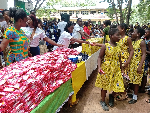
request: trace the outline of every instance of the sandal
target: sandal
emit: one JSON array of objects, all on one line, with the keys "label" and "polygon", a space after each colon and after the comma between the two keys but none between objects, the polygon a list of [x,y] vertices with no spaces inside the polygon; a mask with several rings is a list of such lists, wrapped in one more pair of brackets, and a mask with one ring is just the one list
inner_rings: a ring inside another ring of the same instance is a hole
[{"label": "sandal", "polygon": [[148,99],[144,101],[148,102],[146,103],[150,103],[150,99]]},{"label": "sandal", "polygon": [[107,105],[104,101],[100,101],[100,103],[104,111],[109,111],[109,109]]}]

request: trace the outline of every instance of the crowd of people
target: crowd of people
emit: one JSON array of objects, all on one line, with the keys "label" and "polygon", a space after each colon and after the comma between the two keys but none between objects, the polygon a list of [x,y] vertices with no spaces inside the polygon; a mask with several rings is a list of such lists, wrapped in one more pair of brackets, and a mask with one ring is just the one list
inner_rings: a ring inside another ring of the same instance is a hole
[{"label": "crowd of people", "polygon": [[[28,15],[23,9],[10,8],[9,10],[3,10],[2,14],[0,14],[0,57],[0,65],[3,69],[3,63],[2,58],[4,58],[4,62],[6,62],[6,67],[12,63],[17,62],[28,57],[32,57],[40,54],[40,50],[39,45],[44,43],[42,42],[46,42],[47,47],[50,52],[52,47],[55,51],[58,47],[63,48],[75,48],[81,45],[81,43],[91,44],[93,46],[100,46],[101,50],[98,59],[98,73],[96,81],[95,86],[102,88],[101,93],[102,100],[100,101],[101,107],[106,111],[110,110],[105,101],[107,91],[114,91],[109,96],[109,104],[111,107],[114,106],[114,98],[121,100],[125,99],[130,95],[127,95],[129,89],[133,90],[132,98],[129,102],[129,104],[133,104],[137,102],[137,98],[138,92],[145,93],[145,87],[147,82],[148,70],[150,63],[150,28],[149,24],[141,26],[137,23],[133,28],[133,25],[127,26],[125,23],[117,25],[113,25],[110,20],[106,20],[103,24],[99,25],[94,25],[90,20],[83,22],[81,18],[78,18],[76,23],[69,22],[65,22],[65,18],[61,16],[61,21],[57,22],[55,18],[53,21],[48,21],[44,19],[43,22],[39,19],[36,18],[36,13],[33,11],[29,12],[32,14]],[[103,44],[95,43],[92,44],[85,40],[87,39],[94,38],[94,37],[103,38]],[[128,80],[128,87],[125,87],[124,79]],[[12,17],[14,19],[14,23],[10,21]],[[146,101],[150,104],[150,98]],[[150,95],[150,89],[149,92]]]}]

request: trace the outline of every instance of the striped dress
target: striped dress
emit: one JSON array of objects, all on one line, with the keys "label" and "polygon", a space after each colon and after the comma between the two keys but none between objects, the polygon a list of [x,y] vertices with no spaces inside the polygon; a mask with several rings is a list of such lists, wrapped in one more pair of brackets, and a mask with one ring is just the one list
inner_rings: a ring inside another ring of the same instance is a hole
[{"label": "striped dress", "polygon": [[7,60],[6,62],[7,66],[14,62],[15,61],[22,61],[20,60],[24,59],[28,57],[28,49],[29,41],[27,37],[23,31],[24,30],[19,29],[21,30],[19,32],[16,28],[15,30],[15,27],[11,27],[7,28],[4,34],[4,38],[8,39],[9,41],[10,50],[7,56]]}]

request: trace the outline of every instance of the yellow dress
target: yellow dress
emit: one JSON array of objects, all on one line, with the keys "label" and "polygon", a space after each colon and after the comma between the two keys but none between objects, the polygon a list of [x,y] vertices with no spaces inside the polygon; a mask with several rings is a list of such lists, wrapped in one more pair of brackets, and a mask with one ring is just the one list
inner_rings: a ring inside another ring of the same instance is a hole
[{"label": "yellow dress", "polygon": [[104,74],[98,74],[97,77],[95,85],[97,87],[103,88],[103,90],[105,90],[117,92],[124,92],[125,88],[124,87],[123,78],[121,72],[120,66],[119,57],[121,53],[121,50],[119,46],[114,47],[112,46],[108,43],[106,43],[106,48],[105,52],[104,61],[103,61],[101,66],[102,70],[106,73]]},{"label": "yellow dress", "polygon": [[[129,50],[128,52],[129,48],[127,40],[128,36],[123,37],[125,38],[120,39],[120,41],[118,43],[119,47],[120,45],[121,51],[121,59],[123,65],[128,59],[129,57]],[[129,75],[129,67],[127,67],[124,71],[126,75]]]},{"label": "yellow dress", "polygon": [[140,46],[142,39],[141,39],[137,41],[133,41],[132,43],[134,50],[134,54],[132,60],[131,58],[130,71],[129,75],[130,81],[130,83],[137,84],[141,85],[142,78],[143,76],[144,68],[144,64],[143,62],[142,70],[142,74],[138,74],[137,71],[139,65],[142,57],[141,47]]}]

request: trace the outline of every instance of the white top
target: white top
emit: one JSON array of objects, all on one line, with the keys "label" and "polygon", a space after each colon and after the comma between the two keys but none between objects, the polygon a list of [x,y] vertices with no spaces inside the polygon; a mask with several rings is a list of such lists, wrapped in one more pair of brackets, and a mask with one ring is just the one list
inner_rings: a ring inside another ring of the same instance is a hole
[{"label": "white top", "polygon": [[74,26],[72,37],[73,35],[74,38],[81,39],[81,34],[78,32],[80,31],[84,32],[83,28],[81,27],[77,24]]},{"label": "white top", "polygon": [[64,31],[65,26],[66,27],[67,22],[62,21],[60,22],[59,22],[57,26],[59,27],[57,28],[61,30],[61,35]]},{"label": "white top", "polygon": [[[61,44],[64,45],[63,48],[68,48],[70,43],[70,39],[73,38],[70,34],[71,33],[69,33],[65,31],[64,31],[59,38],[58,42],[57,43],[57,44]],[[55,50],[59,47],[57,46],[55,46],[54,45],[53,50]]]},{"label": "white top", "polygon": [[37,28],[33,37],[34,38],[30,40],[31,36],[32,33],[34,28],[26,27],[21,27],[21,28],[25,33],[29,39],[30,41],[30,47],[37,47],[39,45],[39,41],[42,40],[46,37],[47,37],[45,34],[44,30],[41,29],[37,27]]}]

